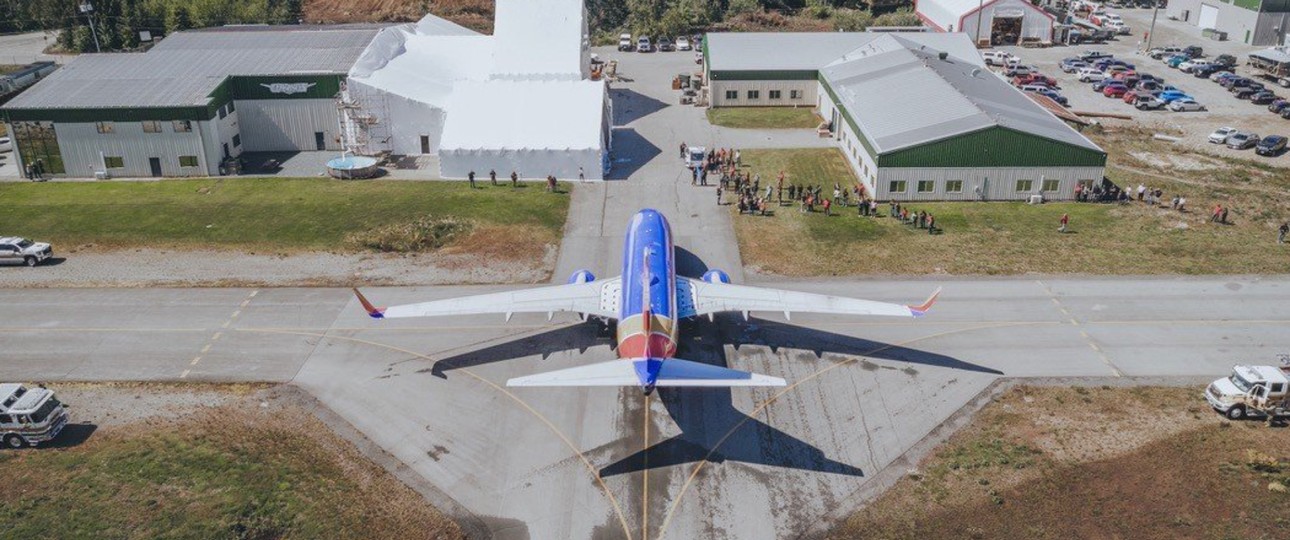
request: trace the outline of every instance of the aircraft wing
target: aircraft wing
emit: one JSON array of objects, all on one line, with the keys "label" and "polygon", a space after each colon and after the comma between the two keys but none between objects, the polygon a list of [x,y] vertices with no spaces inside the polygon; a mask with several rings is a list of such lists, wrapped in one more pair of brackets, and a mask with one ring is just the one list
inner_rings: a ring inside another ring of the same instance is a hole
[{"label": "aircraft wing", "polygon": [[373,318],[399,318],[502,313],[508,317],[515,313],[539,313],[572,312],[610,318],[618,318],[617,307],[621,285],[619,277],[604,280],[485,294],[380,308],[372,304],[357,289],[353,290],[366,311]]},{"label": "aircraft wing", "polygon": [[843,297],[731,284],[722,282],[715,283],[706,281],[679,277],[677,287],[681,317],[708,315],[719,312],[782,312],[788,317],[791,312],[802,312],[832,314],[919,317],[929,310],[940,293],[939,289],[921,305],[904,305]]}]

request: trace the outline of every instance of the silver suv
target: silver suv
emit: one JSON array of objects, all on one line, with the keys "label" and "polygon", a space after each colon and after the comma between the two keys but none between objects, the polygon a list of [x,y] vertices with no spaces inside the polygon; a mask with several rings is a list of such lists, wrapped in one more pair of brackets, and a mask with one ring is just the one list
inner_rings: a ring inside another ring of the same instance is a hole
[{"label": "silver suv", "polygon": [[40,243],[19,237],[0,237],[0,263],[22,263],[32,267],[52,256],[52,246],[47,243]]}]

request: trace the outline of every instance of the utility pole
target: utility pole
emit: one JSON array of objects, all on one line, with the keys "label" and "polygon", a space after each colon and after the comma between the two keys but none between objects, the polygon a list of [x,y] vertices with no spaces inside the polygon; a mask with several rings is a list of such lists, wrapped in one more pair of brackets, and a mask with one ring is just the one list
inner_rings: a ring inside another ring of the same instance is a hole
[{"label": "utility pole", "polygon": [[1154,5],[1152,21],[1148,31],[1145,46],[1143,50],[1144,53],[1151,50],[1151,43],[1154,36],[1154,28],[1159,8],[1159,1],[1156,1]]},{"label": "utility pole", "polygon": [[984,0],[980,0],[978,10],[978,15],[976,32],[974,45],[979,48],[980,46],[980,39],[982,20],[983,12]]},{"label": "utility pole", "polygon": [[101,50],[93,20],[92,15],[94,9],[91,3],[87,0],[79,5],[80,12],[85,14],[91,30],[94,43],[95,44],[96,52],[101,53]]}]

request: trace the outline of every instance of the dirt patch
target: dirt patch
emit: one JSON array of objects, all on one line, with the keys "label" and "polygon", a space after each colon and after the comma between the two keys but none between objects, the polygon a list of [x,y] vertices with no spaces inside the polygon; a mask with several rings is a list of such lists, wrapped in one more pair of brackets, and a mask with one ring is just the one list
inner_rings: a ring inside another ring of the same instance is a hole
[{"label": "dirt patch", "polygon": [[[5,522],[7,536],[127,538],[302,538],[335,537],[394,538],[463,538],[461,530],[411,489],[368,460],[351,444],[335,434],[311,412],[307,397],[292,387],[143,385],[62,385],[56,389],[71,406],[76,423],[48,448],[0,452],[0,483],[21,488],[0,491],[0,522]],[[123,410],[133,408],[158,410],[147,414],[104,417],[102,409]],[[83,420],[104,420],[87,433]]]},{"label": "dirt patch", "polygon": [[1268,427],[1262,422],[1230,423],[1209,410],[1194,388],[1076,388],[1019,386],[1000,395],[963,429],[893,488],[830,534],[840,538],[962,538],[1283,538],[1290,534],[1290,520],[1283,513],[1290,500],[1280,489],[1290,472],[1290,429]]},{"label": "dirt patch", "polygon": [[410,22],[418,20],[428,11],[433,14],[478,31],[491,32],[493,24],[494,0],[436,0],[431,2],[408,0],[307,0],[304,5],[304,17],[307,22],[314,23],[391,22]]}]

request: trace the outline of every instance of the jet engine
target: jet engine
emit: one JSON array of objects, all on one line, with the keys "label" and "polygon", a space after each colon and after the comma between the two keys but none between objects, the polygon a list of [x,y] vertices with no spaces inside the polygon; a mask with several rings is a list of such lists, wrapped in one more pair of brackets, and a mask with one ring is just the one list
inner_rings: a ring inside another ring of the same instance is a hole
[{"label": "jet engine", "polygon": [[710,283],[722,283],[729,284],[731,281],[727,273],[720,270],[710,270],[702,276],[702,281]]},{"label": "jet engine", "polygon": [[568,281],[569,284],[580,284],[593,282],[596,278],[591,272],[585,269],[583,269],[575,272],[571,275]]}]

